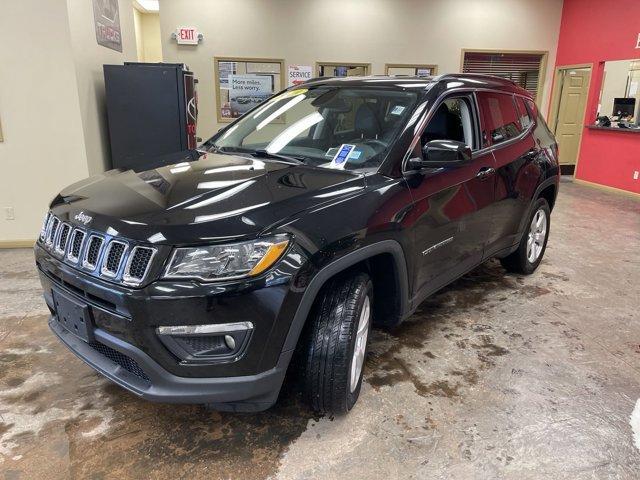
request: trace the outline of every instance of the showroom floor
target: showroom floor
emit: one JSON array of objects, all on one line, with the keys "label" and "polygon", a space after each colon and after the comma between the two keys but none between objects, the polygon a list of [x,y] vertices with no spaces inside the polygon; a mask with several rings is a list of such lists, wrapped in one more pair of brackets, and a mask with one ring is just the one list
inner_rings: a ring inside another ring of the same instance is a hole
[{"label": "showroom floor", "polygon": [[529,278],[505,274],[496,261],[485,264],[423,304],[417,314],[391,334],[375,331],[365,373],[366,381],[358,404],[346,418],[314,418],[289,388],[275,408],[260,414],[233,414],[210,412],[196,406],[167,406],[143,402],[98,376],[56,341],[46,326],[47,314],[40,292],[30,250],[0,250],[0,480],[78,478],[369,478],[513,478],[524,479],[637,478],[640,470],[640,232],[640,201],[564,181],[552,220],[552,233],[546,256],[538,272]]}]

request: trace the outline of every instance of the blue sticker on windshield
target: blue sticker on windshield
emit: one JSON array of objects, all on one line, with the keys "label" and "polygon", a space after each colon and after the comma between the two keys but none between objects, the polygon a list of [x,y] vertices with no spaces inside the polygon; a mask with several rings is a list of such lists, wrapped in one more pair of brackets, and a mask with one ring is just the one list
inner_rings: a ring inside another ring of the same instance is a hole
[{"label": "blue sticker on windshield", "polygon": [[333,159],[330,166],[332,168],[336,168],[343,169],[345,166],[347,160],[352,152],[355,148],[355,145],[346,144],[342,144]]},{"label": "blue sticker on windshield", "polygon": [[349,156],[348,158],[351,159],[355,160],[359,159],[362,153],[361,151],[357,150],[353,150]]}]

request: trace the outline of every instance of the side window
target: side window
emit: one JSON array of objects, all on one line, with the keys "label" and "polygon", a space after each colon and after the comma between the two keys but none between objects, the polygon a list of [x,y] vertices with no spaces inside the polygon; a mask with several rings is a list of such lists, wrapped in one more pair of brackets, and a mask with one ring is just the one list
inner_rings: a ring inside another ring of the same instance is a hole
[{"label": "side window", "polygon": [[493,145],[506,141],[519,135],[521,131],[518,119],[518,114],[516,110],[513,96],[509,94],[486,92],[479,92],[477,96],[481,111],[483,120],[483,138],[489,138]]},{"label": "side window", "polygon": [[516,102],[517,108],[519,115],[519,122],[522,130],[527,130],[533,122],[532,117],[530,111],[525,104],[525,100],[521,97],[516,97]]},{"label": "side window", "polygon": [[446,100],[440,104],[427,125],[421,137],[421,143],[423,147],[427,142],[434,140],[452,140],[462,142],[474,149],[475,147],[473,139],[474,137],[473,117],[470,100],[466,97],[454,97]]}]

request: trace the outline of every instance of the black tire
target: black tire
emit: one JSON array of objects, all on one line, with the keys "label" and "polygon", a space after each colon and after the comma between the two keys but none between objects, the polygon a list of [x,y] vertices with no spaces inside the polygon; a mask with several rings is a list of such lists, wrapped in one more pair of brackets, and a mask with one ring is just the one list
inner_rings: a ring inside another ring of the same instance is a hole
[{"label": "black tire", "polygon": [[[534,204],[530,214],[517,250],[500,260],[502,265],[507,271],[524,274],[531,274],[536,270],[542,260],[545,252],[550,231],[550,210],[547,201],[543,198],[538,198]],[[532,223],[539,211],[544,212],[546,224],[544,239],[542,243],[542,248],[536,259],[532,262],[528,256],[528,240]]]},{"label": "black tire", "polygon": [[365,273],[356,273],[337,277],[328,281],[319,295],[310,318],[303,353],[303,387],[305,396],[312,409],[321,414],[343,414],[351,410],[360,393],[364,367],[361,370],[355,388],[351,389],[351,370],[359,320],[367,298],[369,302],[369,315],[367,331],[367,339],[371,328],[371,309],[373,305],[373,293],[372,282]]}]

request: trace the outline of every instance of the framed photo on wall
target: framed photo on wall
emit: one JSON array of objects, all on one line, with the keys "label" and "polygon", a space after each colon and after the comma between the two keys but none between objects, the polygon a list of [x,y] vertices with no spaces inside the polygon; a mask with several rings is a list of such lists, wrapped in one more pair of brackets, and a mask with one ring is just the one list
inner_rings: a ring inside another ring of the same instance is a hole
[{"label": "framed photo on wall", "polygon": [[358,76],[366,76],[370,74],[371,68],[371,63],[353,62],[316,62],[316,72],[319,77],[335,77]]},{"label": "framed photo on wall", "polygon": [[419,63],[413,64],[393,64],[387,63],[385,66],[385,75],[414,76],[423,77],[437,75],[437,65],[431,64],[423,64]]},{"label": "framed photo on wall", "polygon": [[217,121],[221,123],[227,123],[241,116],[248,111],[285,87],[285,79],[284,60],[280,59],[232,57],[214,57],[214,80]]}]

